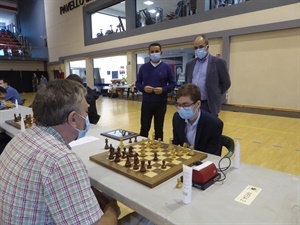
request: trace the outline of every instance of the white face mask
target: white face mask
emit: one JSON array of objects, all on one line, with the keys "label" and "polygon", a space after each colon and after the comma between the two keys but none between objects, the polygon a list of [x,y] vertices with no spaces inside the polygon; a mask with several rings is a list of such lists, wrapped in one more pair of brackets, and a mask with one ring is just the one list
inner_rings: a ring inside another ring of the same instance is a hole
[{"label": "white face mask", "polygon": [[159,53],[151,53],[150,56],[151,61],[155,63],[159,62],[161,58],[161,54]]},{"label": "white face mask", "polygon": [[201,48],[197,48],[199,49],[195,50],[195,55],[198,57],[196,58],[202,59],[206,56],[207,52],[205,47]]},{"label": "white face mask", "polygon": [[195,105],[193,105],[189,107],[180,107],[178,108],[178,112],[181,118],[184,119],[189,119],[193,117],[194,115],[193,106]]},{"label": "white face mask", "polygon": [[85,126],[84,130],[80,130],[76,128],[75,129],[79,132],[78,135],[77,139],[79,139],[85,136],[89,129],[90,122],[89,119],[88,115],[84,118],[83,116],[77,113],[78,115],[84,119],[85,119]]}]

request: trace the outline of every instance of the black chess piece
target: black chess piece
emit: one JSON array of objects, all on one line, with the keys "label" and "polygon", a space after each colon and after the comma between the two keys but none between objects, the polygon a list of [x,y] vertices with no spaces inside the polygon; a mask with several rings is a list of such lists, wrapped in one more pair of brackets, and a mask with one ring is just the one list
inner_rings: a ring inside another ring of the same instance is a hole
[{"label": "black chess piece", "polygon": [[157,153],[155,151],[153,161],[158,161]]},{"label": "black chess piece", "polygon": [[134,162],[133,170],[134,168],[134,170],[138,170],[139,169],[139,165]]},{"label": "black chess piece", "polygon": [[140,172],[143,172],[141,173],[146,172],[145,162],[143,159],[141,162]]},{"label": "black chess piece", "polygon": [[105,148],[103,149],[109,149],[108,140],[106,137],[105,142]]},{"label": "black chess piece", "polygon": [[166,163],[165,165],[166,161],[164,159],[162,162],[162,166],[161,167],[162,169],[166,169]]},{"label": "black chess piece", "polygon": [[125,165],[125,167],[130,168],[131,166],[130,158],[128,154],[127,156],[127,159]]},{"label": "black chess piece", "polygon": [[152,160],[148,160],[148,162],[147,169],[151,169],[152,168],[151,161]]}]

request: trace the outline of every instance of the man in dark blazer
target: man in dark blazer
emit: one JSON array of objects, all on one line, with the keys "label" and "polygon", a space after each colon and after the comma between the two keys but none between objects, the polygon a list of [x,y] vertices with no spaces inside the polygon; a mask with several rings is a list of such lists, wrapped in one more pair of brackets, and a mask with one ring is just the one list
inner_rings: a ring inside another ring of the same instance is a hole
[{"label": "man in dark blazer", "polygon": [[201,95],[199,87],[194,84],[188,83],[179,88],[176,94],[177,102],[177,107],[178,111],[174,114],[173,119],[173,138],[172,143],[175,145],[180,145],[182,146],[185,142],[189,146],[193,146],[195,150],[197,150],[208,153],[221,156],[221,137],[223,129],[223,122],[217,117],[212,114],[200,109],[201,105]]},{"label": "man in dark blazer", "polygon": [[196,58],[193,59],[186,64],[185,75],[185,79],[186,83],[193,83],[200,87],[201,92],[202,100],[201,98],[202,104],[201,109],[205,110],[215,115],[219,114],[221,107],[221,98],[224,93],[228,90],[231,84],[226,62],[221,58],[210,55],[208,51],[209,47],[209,43],[207,37],[204,35],[200,35],[195,39],[193,44]]}]

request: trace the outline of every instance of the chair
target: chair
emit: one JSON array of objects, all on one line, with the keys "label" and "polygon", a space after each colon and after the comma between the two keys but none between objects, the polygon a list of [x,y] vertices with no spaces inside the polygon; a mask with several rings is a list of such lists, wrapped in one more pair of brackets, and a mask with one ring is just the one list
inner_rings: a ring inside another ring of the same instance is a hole
[{"label": "chair", "polygon": [[227,157],[230,158],[234,153],[235,148],[235,144],[233,139],[225,135],[222,135],[221,138],[221,144],[222,148],[224,146],[228,151],[228,153],[223,157]]}]

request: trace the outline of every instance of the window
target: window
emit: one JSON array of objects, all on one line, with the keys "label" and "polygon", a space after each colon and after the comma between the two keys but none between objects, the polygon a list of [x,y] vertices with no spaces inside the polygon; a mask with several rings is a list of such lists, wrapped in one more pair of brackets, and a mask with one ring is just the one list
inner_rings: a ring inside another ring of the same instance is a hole
[{"label": "window", "polygon": [[103,9],[100,10],[91,14],[92,32],[92,38],[98,38],[106,35],[110,35],[114,33],[122,32],[126,30],[125,8],[125,1],[110,7]]}]

